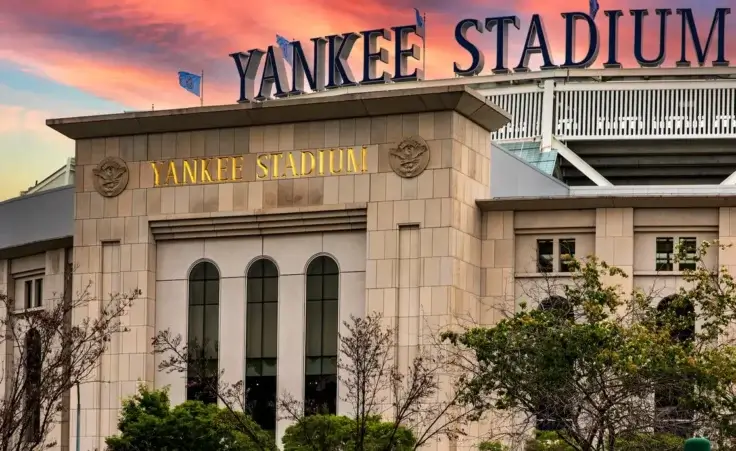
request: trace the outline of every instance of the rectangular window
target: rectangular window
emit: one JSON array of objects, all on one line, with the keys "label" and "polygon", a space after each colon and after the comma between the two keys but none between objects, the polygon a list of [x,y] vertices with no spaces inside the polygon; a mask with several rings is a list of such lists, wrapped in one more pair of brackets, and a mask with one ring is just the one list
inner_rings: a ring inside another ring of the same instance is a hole
[{"label": "rectangular window", "polygon": [[537,239],[537,271],[541,273],[553,272],[554,251],[553,248],[553,240],[549,239]]},{"label": "rectangular window", "polygon": [[679,251],[683,258],[679,262],[679,271],[690,270],[696,270],[697,239],[693,237],[684,237],[679,240],[680,251]]},{"label": "rectangular window", "polygon": [[655,265],[656,271],[671,271],[675,268],[673,264],[674,258],[674,239],[671,237],[658,237],[656,240],[656,248]]},{"label": "rectangular window", "polygon": [[43,303],[43,279],[39,278],[34,281],[34,302],[33,307],[41,307]]},{"label": "rectangular window", "polygon": [[27,309],[32,307],[33,301],[33,280],[26,280],[24,284],[24,308]]},{"label": "rectangular window", "polygon": [[570,259],[574,259],[575,255],[575,239],[571,238],[566,239],[559,239],[559,250],[560,254],[559,265],[559,272],[570,272],[570,267],[571,263]]}]

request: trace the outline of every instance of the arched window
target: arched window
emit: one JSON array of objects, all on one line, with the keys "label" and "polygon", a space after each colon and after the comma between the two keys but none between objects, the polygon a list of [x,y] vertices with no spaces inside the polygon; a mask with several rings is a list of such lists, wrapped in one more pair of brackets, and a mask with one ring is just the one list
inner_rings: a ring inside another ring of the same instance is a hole
[{"label": "arched window", "polygon": [[338,308],[339,272],[337,264],[331,257],[319,256],[308,265],[306,279],[306,336],[305,389],[305,409],[307,413],[336,413],[337,389],[337,363],[338,341]]},{"label": "arched window", "polygon": [[[548,400],[542,399],[538,405],[536,411],[536,429],[542,431],[546,431],[565,430],[566,409],[571,406],[561,403],[556,399],[552,398]],[[574,312],[569,302],[566,298],[559,296],[550,296],[542,301],[539,305],[540,310],[555,313],[554,317],[555,321],[574,321]]]},{"label": "arched window", "polygon": [[[657,432],[673,434],[683,437],[690,437],[693,431],[693,412],[687,406],[687,395],[692,389],[686,375],[678,374],[676,375],[664,375],[663,381],[674,381],[671,385],[664,383],[659,384],[655,391],[656,425]],[[695,312],[693,303],[674,294],[665,298],[658,304],[657,309],[660,316],[659,322],[661,327],[666,323],[670,329],[670,335],[673,341],[684,343],[691,341],[695,335]]]},{"label": "arched window", "polygon": [[25,383],[25,404],[26,414],[24,419],[26,423],[24,427],[26,442],[35,443],[39,438],[41,434],[41,409],[40,388],[42,381],[42,347],[41,338],[37,330],[32,329],[27,332],[25,339],[26,380]]},{"label": "arched window", "polygon": [[192,270],[189,276],[189,300],[188,323],[189,366],[187,392],[187,400],[198,400],[208,403],[216,403],[217,399],[215,390],[217,383],[218,365],[220,276],[219,271],[213,263],[205,261],[197,264]]},{"label": "arched window", "polygon": [[275,430],[276,422],[277,358],[278,306],[278,293],[279,275],[275,264],[270,260],[263,258],[254,262],[247,271],[246,346],[246,386],[248,407],[253,418],[264,430],[271,431]]}]

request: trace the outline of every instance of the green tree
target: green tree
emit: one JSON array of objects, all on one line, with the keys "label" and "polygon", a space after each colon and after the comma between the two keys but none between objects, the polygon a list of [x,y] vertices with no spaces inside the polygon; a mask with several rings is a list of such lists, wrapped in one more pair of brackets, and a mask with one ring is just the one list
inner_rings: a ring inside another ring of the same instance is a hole
[{"label": "green tree", "polygon": [[355,420],[346,416],[324,415],[309,415],[285,430],[283,441],[285,451],[354,451],[360,446],[367,451],[380,451],[384,450],[401,451],[411,451],[415,449],[416,439],[410,430],[401,426],[396,429],[394,423],[382,421],[379,417],[373,416],[367,419],[363,441],[359,446],[356,442],[357,436],[355,432],[357,427]]},{"label": "green tree", "polygon": [[109,451],[181,451],[194,449],[200,451],[249,451],[262,449],[262,445],[256,445],[249,436],[239,431],[240,422],[249,424],[252,431],[257,431],[263,443],[272,441],[267,432],[261,431],[251,419],[242,413],[237,414],[240,418],[235,419],[229,410],[197,401],[188,401],[171,409],[167,390],[151,390],[140,386],[138,394],[124,402],[121,416],[118,423],[119,435],[108,437],[106,443]]},{"label": "green tree", "polygon": [[668,449],[673,434],[684,436],[700,431],[709,431],[711,436],[728,437],[731,433],[734,400],[733,383],[736,379],[736,348],[728,334],[736,312],[736,283],[725,268],[711,269],[702,261],[711,244],[704,242],[694,258],[697,267],[684,273],[685,286],[665,302],[659,302],[654,295],[637,290],[630,294],[621,292],[620,287],[603,282],[628,277],[623,271],[591,257],[584,262],[571,261],[572,281],[559,292],[546,293],[544,298],[534,300],[537,305],[547,304],[547,308],[528,308],[523,302],[514,314],[490,327],[471,327],[459,333],[447,333],[442,336],[460,348],[469,351],[473,359],[466,369],[474,375],[462,383],[463,401],[482,409],[526,414],[519,433],[528,433],[540,418],[554,426],[556,438],[571,449],[581,451],[631,449],[631,438],[645,436],[649,442],[648,449]]}]

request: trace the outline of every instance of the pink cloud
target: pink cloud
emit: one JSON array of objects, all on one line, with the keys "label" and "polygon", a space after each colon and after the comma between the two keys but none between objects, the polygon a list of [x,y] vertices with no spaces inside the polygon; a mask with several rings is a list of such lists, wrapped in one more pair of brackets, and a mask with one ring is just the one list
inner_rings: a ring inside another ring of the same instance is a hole
[{"label": "pink cloud", "polygon": [[[179,0],[173,8],[146,0],[83,0],[34,0],[20,3],[4,11],[0,5],[0,22],[9,33],[0,34],[0,57],[58,81],[138,109],[195,106],[199,101],[176,85],[177,70],[204,71],[206,104],[233,103],[238,92],[237,71],[228,53],[272,45],[276,33],[307,42],[310,37],[357,30],[412,23],[415,17],[408,2],[338,2],[329,0],[262,2],[255,4],[238,0]],[[464,3],[432,3],[441,7],[420,8],[428,10],[427,64],[429,78],[452,78],[452,62],[467,63],[467,53],[454,42],[454,27],[461,18],[471,17],[482,20],[512,8],[521,18],[521,30],[512,30],[509,48],[509,65],[516,66],[531,14],[542,13],[556,64],[564,62],[564,21],[560,16],[561,11],[588,10],[588,0],[521,0],[507,4],[496,2],[492,5],[476,0],[468,0]],[[619,57],[626,67],[633,67],[633,18],[626,13],[620,20]],[[669,24],[667,65],[673,66],[679,54],[679,17],[672,15]],[[486,74],[495,63],[493,34],[471,34],[471,40],[486,53]],[[602,3],[597,21],[602,39],[598,67],[606,59],[607,25],[602,10],[607,6]],[[614,5],[619,9],[663,7],[663,2],[652,0],[623,0]],[[655,16],[648,16],[646,25],[647,41],[646,55],[652,55],[656,28]],[[697,15],[701,33],[707,32],[714,8],[703,8]],[[686,0],[667,1],[669,8],[690,6]],[[356,56],[351,62],[357,78],[361,73],[361,61]],[[539,67],[541,57],[532,57],[532,67]],[[356,46],[354,54],[362,54],[362,46]],[[394,43],[382,43],[391,52]]]}]

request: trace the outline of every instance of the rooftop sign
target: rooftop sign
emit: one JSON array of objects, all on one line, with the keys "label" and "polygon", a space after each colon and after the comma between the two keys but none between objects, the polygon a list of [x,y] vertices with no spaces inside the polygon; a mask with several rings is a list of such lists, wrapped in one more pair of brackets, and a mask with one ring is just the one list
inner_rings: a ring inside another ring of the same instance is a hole
[{"label": "rooftop sign", "polygon": [[[256,49],[232,54],[240,79],[239,103],[304,94],[306,86],[313,92],[350,86],[422,80],[424,75],[420,68],[409,72],[408,61],[420,61],[420,49],[416,44],[408,45],[408,37],[413,34],[423,38],[424,29],[413,25],[402,25],[389,29],[383,28],[312,38],[309,59],[300,40],[291,42],[290,74],[286,71],[284,54],[278,45],[269,46],[266,50]],[[590,15],[582,12],[561,13],[565,23],[565,60],[561,65],[553,61],[549,36],[545,32],[541,15],[533,14],[529,22],[523,48],[516,65],[509,65],[508,45],[510,32],[514,29],[521,30],[520,18],[514,15],[488,18],[481,20],[469,18],[460,20],[455,27],[455,41],[471,57],[468,65],[453,63],[453,72],[460,76],[474,76],[482,72],[485,66],[485,56],[468,36],[469,31],[492,34],[495,40],[495,56],[491,73],[528,72],[530,57],[539,53],[542,59],[541,70],[587,68],[597,62],[601,47],[600,32],[607,33],[608,43],[603,64],[607,68],[621,68],[619,53],[620,23],[625,20],[623,10],[606,10],[604,14],[607,26],[601,30]],[[658,30],[655,42],[645,40],[645,17],[651,14],[647,9],[633,9],[628,11],[633,27],[633,48],[623,49],[632,53],[640,67],[659,67],[665,62],[666,35],[668,26],[676,25],[679,30],[680,49],[676,66],[687,67],[692,65],[689,55],[693,55],[696,64],[703,67],[709,60],[713,66],[728,66],[729,62],[726,58],[726,18],[731,12],[731,8],[716,8],[707,35],[698,30],[691,7],[676,9],[677,23],[671,24],[672,9],[655,9],[647,27]],[[355,46],[362,39],[362,75],[356,78],[347,62]],[[379,39],[393,42],[393,60],[389,61],[387,48],[379,46]],[[378,62],[388,64],[388,70],[378,71]],[[587,47],[587,51],[583,56],[577,55],[575,50]],[[263,63],[260,82],[255,79]]]}]

